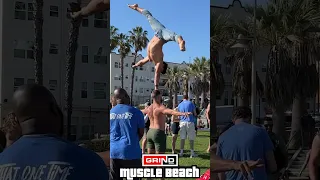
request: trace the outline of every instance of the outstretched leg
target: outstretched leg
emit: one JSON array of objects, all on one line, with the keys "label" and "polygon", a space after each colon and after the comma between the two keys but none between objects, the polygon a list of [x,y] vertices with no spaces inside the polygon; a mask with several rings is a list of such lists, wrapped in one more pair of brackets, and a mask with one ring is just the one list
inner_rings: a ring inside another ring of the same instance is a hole
[{"label": "outstretched leg", "polygon": [[110,9],[110,0],[91,0],[87,6],[83,7],[80,11],[76,12],[72,12],[71,15],[72,18],[84,17],[89,16],[95,13],[106,11]]},{"label": "outstretched leg", "polygon": [[134,65],[131,67],[133,68],[142,66],[148,62],[149,62],[149,58],[147,57],[145,57],[145,58],[139,61]]}]

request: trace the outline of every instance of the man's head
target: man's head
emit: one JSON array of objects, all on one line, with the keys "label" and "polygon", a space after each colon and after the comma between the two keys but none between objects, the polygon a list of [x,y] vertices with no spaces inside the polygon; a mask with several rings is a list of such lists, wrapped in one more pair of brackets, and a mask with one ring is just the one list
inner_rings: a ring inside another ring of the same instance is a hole
[{"label": "man's head", "polygon": [[22,131],[22,135],[29,134],[46,134],[48,133],[53,134],[62,135],[63,127],[63,114],[56,102],[55,98],[49,90],[43,86],[35,84],[30,85],[25,85],[18,88],[14,94],[13,99],[13,109],[16,116],[20,124]]},{"label": "man's head", "polygon": [[117,88],[114,92],[114,97],[116,104],[125,104],[129,105],[130,103],[130,98],[127,92],[122,88]]},{"label": "man's head", "polygon": [[20,138],[22,134],[20,125],[14,113],[9,113],[5,119],[3,125],[2,130],[4,133],[6,137],[6,147],[10,146],[12,144]]},{"label": "man's head", "polygon": [[165,62],[163,62],[162,69],[161,73],[163,74],[167,74],[166,73],[168,67],[168,64]]},{"label": "man's head", "polygon": [[272,132],[273,126],[273,122],[272,118],[268,117],[265,117],[264,120],[263,124],[268,133]]},{"label": "man's head", "polygon": [[161,92],[158,90],[154,90],[151,95],[154,102],[159,103],[161,103],[162,97]]},{"label": "man's head", "polygon": [[233,111],[232,120],[234,122],[238,120],[241,120],[247,122],[251,119],[252,115],[251,110],[249,107],[243,106],[238,106],[240,107],[236,107]]}]

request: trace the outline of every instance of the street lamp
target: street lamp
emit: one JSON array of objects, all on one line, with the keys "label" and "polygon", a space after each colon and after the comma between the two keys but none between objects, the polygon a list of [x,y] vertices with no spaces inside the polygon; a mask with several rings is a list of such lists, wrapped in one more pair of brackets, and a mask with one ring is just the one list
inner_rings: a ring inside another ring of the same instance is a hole
[{"label": "street lamp", "polygon": [[249,43],[252,39],[253,42],[252,55],[252,68],[251,91],[251,107],[252,115],[251,124],[256,124],[256,77],[255,58],[255,38],[247,38],[241,34],[239,34],[237,39],[237,43],[232,46],[231,47],[231,48],[236,49],[244,49],[249,48]]}]

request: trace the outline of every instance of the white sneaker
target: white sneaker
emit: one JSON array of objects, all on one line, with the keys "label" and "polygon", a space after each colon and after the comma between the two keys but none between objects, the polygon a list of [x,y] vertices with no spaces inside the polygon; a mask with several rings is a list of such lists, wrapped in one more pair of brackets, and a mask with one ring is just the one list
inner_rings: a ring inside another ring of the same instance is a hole
[{"label": "white sneaker", "polygon": [[198,156],[198,155],[194,153],[190,155],[190,158],[193,158]]}]

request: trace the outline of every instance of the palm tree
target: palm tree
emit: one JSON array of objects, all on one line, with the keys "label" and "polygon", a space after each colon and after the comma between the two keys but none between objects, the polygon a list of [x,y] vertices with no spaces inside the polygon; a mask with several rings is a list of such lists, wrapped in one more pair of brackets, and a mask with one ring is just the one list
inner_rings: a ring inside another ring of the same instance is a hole
[{"label": "palm tree", "polygon": [[196,57],[193,63],[189,65],[191,72],[191,74],[195,76],[195,81],[194,85],[200,86],[198,88],[194,87],[195,92],[197,97],[196,98],[196,104],[199,97],[200,94],[201,96],[201,108],[206,108],[205,105],[205,100],[207,96],[206,96],[210,89],[209,88],[209,78],[210,70],[209,61],[206,57],[202,57],[200,58]]},{"label": "palm tree", "polygon": [[[139,26],[134,28],[133,27],[132,31],[129,31],[129,36],[130,42],[134,48],[134,53],[135,51],[133,64],[137,63],[136,62],[137,57],[138,53],[139,52],[146,48],[149,41],[147,37],[148,33],[147,31],[144,31],[142,27]],[[135,72],[135,68],[132,68],[131,81],[131,85],[130,89],[131,95],[131,106],[133,103],[133,88]]]},{"label": "palm tree", "polygon": [[189,81],[190,77],[189,76],[190,69],[188,66],[187,68],[181,69],[181,73],[183,82],[183,95],[188,95],[189,93]]},{"label": "palm tree", "polygon": [[110,49],[111,51],[115,50],[116,46],[117,48],[118,40],[118,31],[119,29],[114,26],[110,26]]},{"label": "palm tree", "polygon": [[122,33],[120,33],[117,38],[118,38],[118,42],[117,46],[118,48],[118,52],[120,55],[120,60],[121,76],[121,86],[123,89],[124,81],[123,83],[124,77],[124,73],[123,68],[124,58],[130,53],[131,47],[128,36]]},{"label": "palm tree", "polygon": [[[73,105],[73,98],[74,80],[75,64],[76,54],[78,47],[78,43],[79,31],[82,20],[82,17],[77,17],[79,18],[71,19],[71,26],[69,32],[69,41],[67,50],[66,67],[66,72],[65,93],[65,108],[67,112],[67,138],[70,139],[71,131],[71,120]],[[77,12],[81,10],[81,0],[79,0],[75,3],[70,3],[70,8],[72,12]]]},{"label": "palm tree", "polygon": [[[179,92],[180,88],[180,83],[179,79],[181,71],[180,70],[177,66],[172,67],[174,68],[168,68],[168,70],[166,74],[167,81],[165,85],[165,86],[169,91],[169,97],[171,102],[169,102],[170,104],[172,103],[174,109],[178,104],[177,100],[177,93]],[[173,96],[173,101],[172,98],[172,94]]]},{"label": "palm tree", "polygon": [[33,14],[34,22],[34,29],[35,33],[34,36],[35,40],[34,47],[34,56],[35,74],[35,83],[38,84],[42,85],[43,83],[43,67],[42,69],[43,64],[42,60],[43,56],[43,0],[33,0],[33,6],[34,10]]}]

